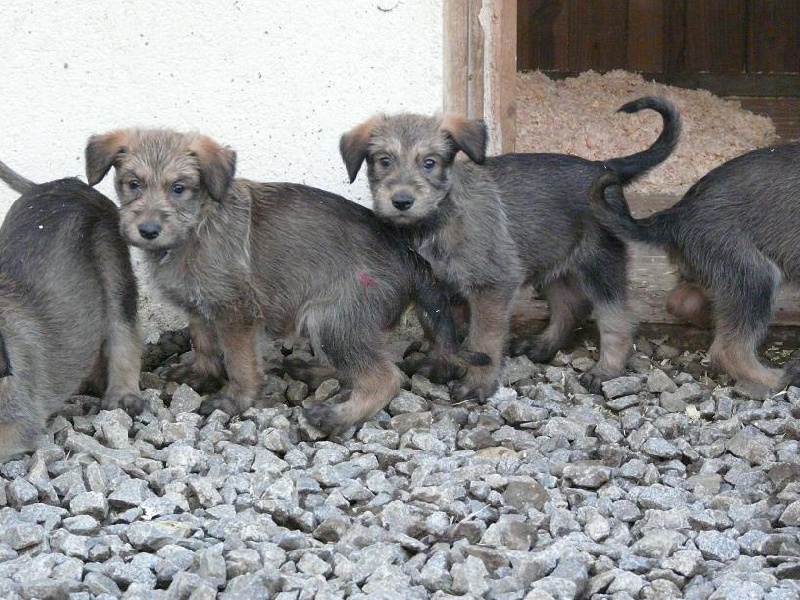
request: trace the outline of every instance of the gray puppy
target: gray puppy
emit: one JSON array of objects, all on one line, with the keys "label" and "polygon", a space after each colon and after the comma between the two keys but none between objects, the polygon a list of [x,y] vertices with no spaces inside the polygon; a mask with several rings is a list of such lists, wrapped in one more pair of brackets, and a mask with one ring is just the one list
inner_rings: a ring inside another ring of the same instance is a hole
[{"label": "gray puppy", "polygon": [[127,246],[120,234],[118,210],[109,199],[75,178],[35,185],[0,163],[0,178],[23,195],[10,207],[0,230],[0,462],[20,452],[34,449],[48,416],[58,410],[69,396],[87,385],[105,390],[101,406],[106,409],[122,407],[135,415],[143,409],[138,386],[142,346],[137,328],[137,289]]},{"label": "gray puppy", "polygon": [[628,211],[614,173],[601,177],[592,190],[592,206],[598,219],[618,235],[628,239],[655,244],[666,249],[671,260],[679,269],[680,281],[669,295],[669,311],[695,324],[714,324],[715,336],[710,351],[711,362],[734,378],[778,389],[788,384],[800,386],[800,371],[794,366],[785,372],[765,367],[758,361],[755,351],[764,338],[774,311],[776,295],[783,280],[800,282],[800,246],[797,242],[797,233],[800,229],[800,142],[755,150],[733,159],[710,171],[691,187],[676,205],[642,219],[635,220]]},{"label": "gray puppy", "polygon": [[[473,367],[455,390],[458,397],[486,397],[495,391],[515,293],[522,285],[532,285],[548,299],[551,322],[534,340],[521,343],[514,351],[526,353],[534,362],[547,362],[567,344],[576,325],[592,310],[601,334],[600,361],[580,379],[589,390],[599,391],[601,382],[619,375],[625,365],[633,331],[627,306],[627,260],[625,244],[593,217],[586,194],[590,184],[604,169],[603,163],[563,154],[511,154],[485,158],[487,134],[483,121],[448,118],[405,115],[374,117],[341,137],[340,150],[352,182],[365,160],[377,215],[394,226],[431,262],[437,275],[469,302],[470,324],[466,347],[490,355],[491,366]],[[665,128],[652,146],[644,151],[609,161],[627,184],[667,158],[678,141],[681,126],[678,113],[671,103],[658,97],[645,97],[622,106],[624,113],[652,109],[661,114]],[[462,150],[472,162],[455,159]]]},{"label": "gray puppy", "polygon": [[123,130],[91,137],[86,148],[88,182],[95,184],[114,166],[116,190],[121,204],[121,231],[128,242],[144,251],[154,285],[165,297],[188,314],[194,350],[194,361],[171,368],[167,376],[203,390],[209,381],[227,378],[220,392],[205,399],[201,413],[220,409],[235,415],[254,405],[262,379],[257,343],[264,326],[273,336],[302,335],[309,338],[317,356],[326,359],[353,386],[349,399],[341,403],[325,402],[308,407],[307,414],[314,425],[332,433],[373,416],[397,394],[402,377],[385,348],[385,331],[394,325],[412,300],[419,304],[429,319],[445,362],[457,362],[454,327],[446,293],[439,289],[427,263],[407,247],[367,209],[331,193],[301,185],[234,180],[236,152],[202,135],[164,130]]}]

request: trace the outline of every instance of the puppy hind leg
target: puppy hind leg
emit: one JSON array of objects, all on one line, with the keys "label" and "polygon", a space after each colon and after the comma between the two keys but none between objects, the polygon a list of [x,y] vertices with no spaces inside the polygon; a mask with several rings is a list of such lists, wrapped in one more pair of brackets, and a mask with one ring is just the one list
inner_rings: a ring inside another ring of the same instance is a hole
[{"label": "puppy hind leg", "polygon": [[[780,370],[767,368],[758,361],[755,351],[766,335],[773,313],[775,301],[781,280],[781,275],[777,267],[759,253],[751,253],[736,260],[736,270],[723,268],[718,271],[718,278],[712,283],[716,323],[715,336],[710,352],[712,364],[728,373],[735,379],[763,385],[771,389],[780,389],[785,383],[785,376]],[[738,273],[736,278],[723,277],[727,273]]]},{"label": "puppy hind leg", "polygon": [[555,279],[541,291],[547,299],[549,310],[549,319],[546,328],[529,341],[517,341],[512,350],[512,355],[524,354],[534,362],[539,363],[549,363],[557,352],[568,344],[572,335],[580,320],[579,315],[588,314],[589,305],[585,296],[569,275]]},{"label": "puppy hind leg", "polygon": [[33,450],[36,446],[37,441],[44,430],[44,424],[37,426],[30,422],[18,422],[16,423],[0,423],[0,465],[13,456]]},{"label": "puppy hind leg", "polygon": [[337,403],[329,400],[308,406],[305,411],[306,416],[313,425],[325,432],[333,434],[341,432],[353,425],[361,423],[372,417],[385,407],[400,390],[402,376],[399,369],[385,356],[378,356],[369,368],[351,374],[352,390],[345,401]]},{"label": "puppy hind leg", "polygon": [[122,408],[134,416],[142,412],[144,404],[139,387],[139,380],[141,369],[142,346],[141,337],[135,323],[127,322],[113,317],[109,327],[109,333],[103,352],[107,357],[107,387],[100,406],[104,409],[111,410],[118,408]]}]

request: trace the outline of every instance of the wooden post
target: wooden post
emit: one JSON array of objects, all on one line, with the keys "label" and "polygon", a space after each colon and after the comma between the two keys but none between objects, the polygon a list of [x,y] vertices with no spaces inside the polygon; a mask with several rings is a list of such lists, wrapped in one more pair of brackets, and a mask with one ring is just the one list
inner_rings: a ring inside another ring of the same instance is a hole
[{"label": "wooden post", "polygon": [[516,0],[444,0],[444,110],[471,118],[484,118],[490,130],[490,154],[514,152],[516,132]]}]

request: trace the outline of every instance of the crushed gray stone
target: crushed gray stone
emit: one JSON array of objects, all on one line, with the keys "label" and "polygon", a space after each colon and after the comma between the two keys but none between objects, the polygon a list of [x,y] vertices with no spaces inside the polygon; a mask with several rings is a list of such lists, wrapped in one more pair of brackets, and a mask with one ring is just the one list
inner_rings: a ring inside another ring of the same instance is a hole
[{"label": "crushed gray stone", "polygon": [[[151,351],[161,357],[143,377],[147,410],[133,419],[122,410],[104,411],[78,397],[51,421],[38,451],[0,464],[0,598],[90,600],[170,598],[210,599],[471,598],[523,599],[578,598],[746,598],[778,600],[800,597],[800,389],[773,394],[707,377],[700,352],[682,352],[662,339],[638,341],[630,372],[603,384],[603,395],[588,394],[577,378],[596,361],[596,348],[586,345],[559,354],[551,365],[538,365],[523,357],[507,358],[498,392],[484,402],[451,402],[448,388],[409,372],[402,391],[373,420],[329,439],[306,423],[301,405],[347,393],[345,381],[303,382],[281,370],[280,359],[290,352],[298,362],[312,360],[306,346],[280,342],[265,349],[264,404],[235,417],[217,411],[206,419],[196,412],[204,398],[189,387],[159,380],[160,363],[189,349],[168,339]],[[415,340],[398,340],[398,356]]]}]

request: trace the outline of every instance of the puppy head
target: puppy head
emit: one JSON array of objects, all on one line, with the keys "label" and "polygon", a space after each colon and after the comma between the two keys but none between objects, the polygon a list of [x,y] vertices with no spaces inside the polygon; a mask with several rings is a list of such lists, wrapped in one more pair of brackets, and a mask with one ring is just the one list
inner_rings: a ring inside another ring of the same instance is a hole
[{"label": "puppy head", "polygon": [[485,158],[487,139],[486,127],[481,120],[470,120],[449,116],[442,118],[408,114],[391,116],[376,116],[343,135],[340,141],[340,151],[351,181],[354,181],[363,162],[367,162],[368,178],[373,197],[374,209],[378,216],[399,225],[412,225],[435,216],[442,201],[446,198],[452,183],[452,168],[457,152],[462,151],[474,162],[481,163]]},{"label": "puppy head", "polygon": [[231,149],[220,145],[208,137],[194,133],[183,133],[167,130],[147,130],[129,129],[92,136],[87,143],[86,152],[87,179],[90,185],[96,185],[113,166],[115,170],[115,186],[120,204],[121,231],[128,243],[148,251],[163,251],[180,245],[201,220],[204,206],[224,200],[235,171],[236,153]]}]

